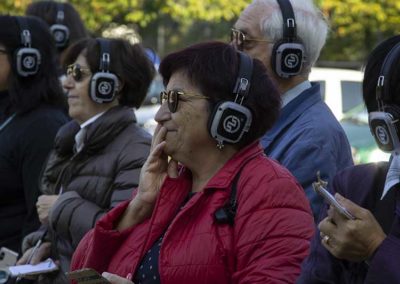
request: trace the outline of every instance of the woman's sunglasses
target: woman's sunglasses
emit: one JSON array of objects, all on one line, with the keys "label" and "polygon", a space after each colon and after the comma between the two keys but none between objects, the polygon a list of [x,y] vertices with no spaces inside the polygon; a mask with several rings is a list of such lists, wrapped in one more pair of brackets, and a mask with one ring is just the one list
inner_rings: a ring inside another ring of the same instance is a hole
[{"label": "woman's sunglasses", "polygon": [[81,81],[84,77],[91,75],[90,69],[88,68],[82,67],[78,64],[72,64],[68,66],[67,67],[67,71],[66,69],[67,76],[72,76],[73,79],[77,82]]},{"label": "woman's sunglasses", "polygon": [[172,90],[171,90],[167,92],[163,90],[160,94],[160,103],[162,104],[166,102],[167,102],[169,110],[172,113],[176,112],[180,98],[181,96],[194,98],[203,99],[210,99],[207,97],[202,95],[186,93],[182,91]]}]

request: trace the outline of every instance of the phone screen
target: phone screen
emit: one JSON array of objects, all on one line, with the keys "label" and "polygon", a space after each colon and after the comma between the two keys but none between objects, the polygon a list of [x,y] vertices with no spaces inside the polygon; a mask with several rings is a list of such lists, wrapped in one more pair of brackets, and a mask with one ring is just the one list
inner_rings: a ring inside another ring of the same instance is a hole
[{"label": "phone screen", "polygon": [[325,200],[327,202],[331,205],[340,213],[349,219],[354,220],[355,218],[348,210],[339,203],[331,193],[319,184],[313,183],[314,190],[322,196]]}]

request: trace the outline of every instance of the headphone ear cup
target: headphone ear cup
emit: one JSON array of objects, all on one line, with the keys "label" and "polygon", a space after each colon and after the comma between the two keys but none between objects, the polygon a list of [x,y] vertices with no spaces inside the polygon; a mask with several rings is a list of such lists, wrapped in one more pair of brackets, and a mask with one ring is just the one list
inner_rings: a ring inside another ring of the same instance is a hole
[{"label": "headphone ear cup", "polygon": [[112,73],[104,72],[97,72],[91,77],[89,89],[89,93],[90,97],[94,102],[99,103],[108,103],[114,100],[119,89],[119,81],[116,75]]},{"label": "headphone ear cup", "polygon": [[371,132],[378,146],[382,151],[387,152],[400,151],[400,142],[399,138],[400,130],[400,124],[399,120],[400,116],[400,108],[393,106],[389,106],[385,105],[385,111],[378,111],[369,113],[369,124]]},{"label": "headphone ear cup", "polygon": [[18,75],[22,77],[26,77],[37,74],[39,70],[39,67],[41,63],[41,55],[39,51],[35,48],[28,47],[24,47],[16,50],[14,54],[14,59],[15,65],[17,72]]},{"label": "headphone ear cup", "polygon": [[237,103],[230,101],[223,101],[215,106],[214,110],[210,116],[208,125],[210,134],[219,144],[223,144],[225,142],[233,144],[239,143],[243,136],[245,132],[249,131],[252,121],[252,114],[248,108]]},{"label": "headphone ear cup", "polygon": [[304,59],[305,50],[303,44],[297,41],[295,42],[289,42],[285,40],[281,40],[275,43],[272,51],[271,62],[272,67],[275,73],[280,77],[285,78],[289,78],[297,75],[301,72]]},{"label": "headphone ear cup", "polygon": [[57,48],[62,48],[66,47],[69,40],[69,28],[64,25],[59,24],[55,24],[50,27],[50,30],[54,39],[55,43]]}]

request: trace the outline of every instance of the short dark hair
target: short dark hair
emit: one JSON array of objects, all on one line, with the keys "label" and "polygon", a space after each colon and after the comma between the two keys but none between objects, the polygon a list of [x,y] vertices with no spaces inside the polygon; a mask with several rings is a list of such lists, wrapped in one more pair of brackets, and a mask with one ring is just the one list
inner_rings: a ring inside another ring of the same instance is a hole
[{"label": "short dark hair", "polygon": [[[120,105],[139,108],[145,98],[151,82],[155,74],[154,66],[147,57],[143,48],[140,44],[130,44],[127,40],[121,39],[106,39],[110,41],[110,64],[109,71],[115,74],[121,81],[124,87],[120,90],[118,98]],[[100,55],[100,43],[95,39],[85,39],[76,43],[66,50],[66,54],[63,63],[64,67],[75,62],[78,56],[82,53],[86,58],[90,69],[93,74],[99,71]]]},{"label": "short dark hair", "polygon": [[11,16],[5,15],[0,17],[0,33],[0,43],[5,46],[11,68],[8,87],[11,103],[10,107],[21,113],[26,112],[37,107],[42,103],[58,106],[66,108],[66,101],[57,74],[56,65],[55,44],[47,26],[43,21],[35,17],[24,17],[31,35],[31,46],[39,51],[41,55],[41,63],[38,71],[35,75],[31,75],[27,77],[18,76],[15,56],[16,50],[22,47],[21,40],[21,31],[16,16]]},{"label": "short dark hair", "polygon": [[26,15],[36,16],[42,19],[50,26],[56,24],[57,14],[61,4],[64,14],[64,19],[62,24],[66,26],[69,30],[69,40],[67,46],[58,49],[61,51],[73,43],[81,39],[88,37],[88,34],[84,24],[77,10],[69,3],[63,3],[52,1],[37,1],[39,2],[34,2],[29,5],[26,10]]},{"label": "short dark hair", "polygon": [[[376,98],[376,89],[379,76],[380,76],[381,68],[386,57],[390,51],[396,44],[400,43],[400,34],[387,39],[382,42],[372,51],[368,57],[364,73],[363,86],[363,98],[368,111],[369,112],[376,111],[378,110],[378,106]],[[398,57],[391,67],[389,78],[385,78],[388,89],[389,88],[392,98],[390,103],[391,103],[400,107],[400,70],[399,66],[400,62],[400,57]]]},{"label": "short dark hair", "polygon": [[[182,71],[187,75],[193,85],[199,88],[203,95],[209,97],[209,103],[210,111],[214,109],[215,105],[222,101],[234,101],[233,89],[237,79],[240,61],[239,53],[230,45],[220,42],[207,42],[193,45],[187,48],[170,54],[164,58],[160,65],[159,71],[163,78],[165,86],[175,72]],[[253,121],[249,131],[243,136],[241,141],[238,145],[240,148],[249,144],[264,135],[266,131],[270,129],[275,122],[279,114],[280,106],[280,96],[276,86],[269,77],[263,64],[258,59],[253,59],[253,71],[251,80],[249,93],[242,104],[251,110]]]}]

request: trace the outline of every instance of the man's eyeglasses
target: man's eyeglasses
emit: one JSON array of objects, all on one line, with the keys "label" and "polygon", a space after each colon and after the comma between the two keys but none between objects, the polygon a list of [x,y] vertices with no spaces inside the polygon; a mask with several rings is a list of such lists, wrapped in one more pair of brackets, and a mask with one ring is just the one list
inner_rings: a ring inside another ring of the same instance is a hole
[{"label": "man's eyeglasses", "polygon": [[89,68],[82,67],[78,64],[72,64],[68,66],[66,71],[67,75],[68,76],[72,76],[73,79],[77,82],[81,81],[84,77],[90,75],[91,73]]},{"label": "man's eyeglasses", "polygon": [[247,42],[253,41],[260,42],[265,42],[272,43],[274,42],[265,39],[255,38],[250,38],[247,36],[241,31],[233,28],[231,28],[231,43],[233,43],[236,48],[240,50],[243,50],[244,44]]},{"label": "man's eyeglasses", "polygon": [[194,98],[203,99],[208,99],[208,97],[202,95],[186,93],[182,91],[171,90],[167,92],[163,90],[160,94],[160,103],[162,104],[166,102],[168,103],[168,107],[170,112],[172,113],[176,112],[178,105],[178,103],[180,99],[182,100],[181,96]]}]

